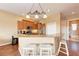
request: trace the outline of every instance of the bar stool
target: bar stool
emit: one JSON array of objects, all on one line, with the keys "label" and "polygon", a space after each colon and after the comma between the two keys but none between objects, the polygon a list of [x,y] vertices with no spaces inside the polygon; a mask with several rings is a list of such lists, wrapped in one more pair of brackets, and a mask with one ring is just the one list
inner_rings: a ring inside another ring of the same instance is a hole
[{"label": "bar stool", "polygon": [[24,47],[23,50],[23,56],[35,56],[36,54],[36,45],[28,45]]},{"label": "bar stool", "polygon": [[16,37],[12,36],[12,45],[14,45],[18,44],[18,37]]},{"label": "bar stool", "polygon": [[39,50],[40,56],[51,56],[52,54],[52,45],[50,44],[40,44],[39,46]]}]

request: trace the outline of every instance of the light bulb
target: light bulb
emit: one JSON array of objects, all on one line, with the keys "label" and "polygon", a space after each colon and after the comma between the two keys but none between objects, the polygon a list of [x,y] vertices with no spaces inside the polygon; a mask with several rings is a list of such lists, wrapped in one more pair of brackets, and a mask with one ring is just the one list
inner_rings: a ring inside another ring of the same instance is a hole
[{"label": "light bulb", "polygon": [[44,15],[43,18],[47,18],[47,15]]},{"label": "light bulb", "polygon": [[37,15],[35,15],[35,18],[39,18],[39,16]]},{"label": "light bulb", "polygon": [[26,18],[30,18],[30,16],[28,15],[26,15]]}]

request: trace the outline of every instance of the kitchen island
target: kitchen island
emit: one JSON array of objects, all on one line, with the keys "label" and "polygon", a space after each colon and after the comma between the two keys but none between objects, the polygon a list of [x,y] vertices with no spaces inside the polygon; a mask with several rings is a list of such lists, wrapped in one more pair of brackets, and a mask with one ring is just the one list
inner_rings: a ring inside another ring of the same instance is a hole
[{"label": "kitchen island", "polygon": [[56,55],[58,50],[59,44],[59,40],[60,42],[59,38],[52,36],[39,35],[21,35],[17,38],[19,38],[19,49],[21,56],[22,54],[22,48],[26,48],[26,45],[33,44],[37,45],[38,46],[41,44],[51,44],[53,48],[53,53],[52,51],[53,55]]}]

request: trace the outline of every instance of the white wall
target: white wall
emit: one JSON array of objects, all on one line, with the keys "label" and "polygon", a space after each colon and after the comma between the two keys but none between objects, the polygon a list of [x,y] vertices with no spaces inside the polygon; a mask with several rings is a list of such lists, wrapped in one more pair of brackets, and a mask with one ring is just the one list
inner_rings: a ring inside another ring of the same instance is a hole
[{"label": "white wall", "polygon": [[1,11],[0,12],[0,45],[3,44],[12,42],[11,41],[11,36],[17,32],[17,21],[19,18],[19,17],[13,14],[7,12]]},{"label": "white wall", "polygon": [[[57,36],[60,36],[60,13],[53,13],[53,14],[49,15],[49,17],[46,20],[43,21],[46,22],[46,25],[47,25],[47,33],[46,34],[51,34],[52,35],[52,34],[56,34]],[[52,29],[49,29],[49,27]],[[57,24],[55,25],[55,23]],[[56,33],[55,33],[56,30]],[[50,33],[50,32],[52,32]],[[55,28],[54,27],[55,27]],[[54,29],[53,28],[54,28]],[[49,32],[49,33],[48,33]]]},{"label": "white wall", "polygon": [[53,23],[48,23],[46,26],[46,35],[51,35],[56,34],[56,22],[51,22]]}]

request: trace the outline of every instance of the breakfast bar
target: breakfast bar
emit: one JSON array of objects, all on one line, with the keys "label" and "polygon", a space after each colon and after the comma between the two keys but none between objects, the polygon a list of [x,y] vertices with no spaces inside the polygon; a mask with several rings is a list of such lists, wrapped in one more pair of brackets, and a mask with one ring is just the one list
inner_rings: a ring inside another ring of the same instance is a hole
[{"label": "breakfast bar", "polygon": [[[36,47],[39,47],[41,45],[51,45],[52,49],[52,55],[56,55],[58,48],[58,46],[59,42],[58,44],[59,40],[60,39],[56,39],[58,38],[51,36],[47,36],[39,35],[37,36],[33,35],[29,35],[27,36],[19,36],[19,50],[21,55],[23,55],[23,48],[25,48],[30,45],[36,45]],[[36,48],[36,50],[37,50],[37,49]]]}]

